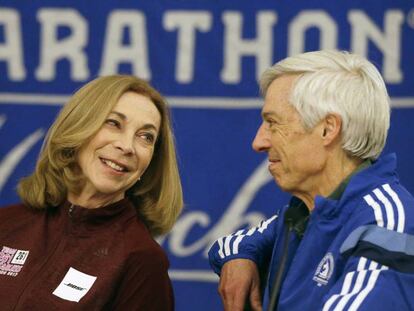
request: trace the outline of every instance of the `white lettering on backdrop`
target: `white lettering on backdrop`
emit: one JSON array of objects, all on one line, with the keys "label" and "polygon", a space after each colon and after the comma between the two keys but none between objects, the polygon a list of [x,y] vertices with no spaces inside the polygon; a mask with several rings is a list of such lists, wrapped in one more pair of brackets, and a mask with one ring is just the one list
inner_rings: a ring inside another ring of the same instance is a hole
[{"label": "white lettering on backdrop", "polygon": [[[51,81],[56,79],[58,61],[67,60],[70,66],[70,79],[77,81],[87,80],[98,74],[103,75],[116,73],[120,64],[131,64],[132,74],[147,79],[151,79],[151,68],[148,56],[150,52],[148,40],[157,40],[157,36],[151,34],[152,28],[148,28],[145,12],[131,9],[108,11],[106,23],[106,30],[103,35],[103,43],[100,67],[96,72],[90,72],[88,55],[85,51],[91,43],[91,38],[96,38],[96,34],[90,32],[89,20],[74,8],[40,8],[37,13],[40,37],[34,42],[39,42],[39,65],[35,71],[35,78],[39,81]],[[242,30],[249,25],[240,11],[222,11],[221,16],[222,23],[213,26],[213,13],[207,10],[192,11],[188,10],[166,10],[162,18],[163,27],[168,33],[177,30],[176,40],[175,63],[175,78],[177,83],[188,84],[197,78],[194,68],[197,60],[197,44],[211,39],[207,36],[196,36],[197,31],[207,33],[218,27],[222,27],[222,36],[211,45],[211,53],[222,53],[223,65],[217,77],[223,84],[238,84],[243,78],[241,58],[252,57],[256,58],[256,79],[267,66],[279,58],[273,51],[273,46],[276,41],[275,30],[278,13],[272,10],[258,11],[256,15],[255,36],[251,38],[242,38]],[[386,82],[395,84],[403,82],[403,71],[401,67],[402,37],[405,16],[402,10],[392,9],[384,10],[382,26],[365,12],[356,9],[346,12],[350,29],[349,34],[350,50],[368,58],[368,44],[372,44],[383,54],[383,61],[380,69]],[[307,31],[311,28],[316,28],[320,35],[319,48],[338,48],[338,38],[344,35],[333,17],[323,10],[302,10],[288,22],[286,35],[287,55],[304,52]],[[0,62],[6,62],[6,76],[12,81],[22,81],[31,76],[24,64],[25,45],[22,21],[19,10],[8,8],[0,8],[0,29],[3,28],[4,38],[0,45]],[[70,32],[65,38],[58,38],[58,27],[68,28]],[[129,43],[123,43],[124,32],[129,34]]]}]

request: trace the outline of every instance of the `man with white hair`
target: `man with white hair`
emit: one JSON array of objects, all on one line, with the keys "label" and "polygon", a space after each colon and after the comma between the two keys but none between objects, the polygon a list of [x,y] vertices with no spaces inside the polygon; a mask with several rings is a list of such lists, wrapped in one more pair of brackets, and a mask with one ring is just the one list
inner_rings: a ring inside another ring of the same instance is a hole
[{"label": "man with white hair", "polygon": [[243,310],[245,303],[249,302],[253,310],[262,310],[259,275],[267,275],[264,303],[268,311],[279,310],[414,310],[414,197],[400,184],[396,172],[396,158],[394,154],[379,156],[385,144],[390,120],[390,104],[384,81],[375,67],[366,59],[352,53],[333,51],[317,51],[286,58],[265,71],[259,84],[265,98],[262,113],[262,121],[253,143],[253,150],[267,153],[270,172],[281,189],[293,195],[290,203],[276,211],[276,215],[254,228],[243,230],[218,240],[211,248],[209,254],[211,266],[220,276],[219,290],[225,310]]}]

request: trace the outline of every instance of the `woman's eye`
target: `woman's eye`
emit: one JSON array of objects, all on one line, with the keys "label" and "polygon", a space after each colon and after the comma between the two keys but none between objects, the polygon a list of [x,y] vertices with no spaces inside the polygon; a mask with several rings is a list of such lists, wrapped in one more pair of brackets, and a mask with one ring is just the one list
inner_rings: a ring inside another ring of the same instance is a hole
[{"label": "woman's eye", "polygon": [[114,119],[108,119],[104,122],[107,124],[111,126],[117,127],[119,128],[120,126],[120,122]]},{"label": "woman's eye", "polygon": [[145,141],[151,144],[153,144],[155,140],[155,138],[153,134],[149,133],[142,133],[144,134],[140,134],[139,137],[143,138]]}]

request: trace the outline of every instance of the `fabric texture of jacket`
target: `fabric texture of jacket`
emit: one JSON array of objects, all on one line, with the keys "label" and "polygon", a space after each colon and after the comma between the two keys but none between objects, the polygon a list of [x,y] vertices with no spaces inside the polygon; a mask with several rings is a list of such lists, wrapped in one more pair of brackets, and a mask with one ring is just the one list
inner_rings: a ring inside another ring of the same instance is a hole
[{"label": "fabric texture of jacket", "polygon": [[[338,200],[316,197],[315,206],[309,217],[305,233],[302,238],[293,233],[289,242],[288,255],[277,307],[277,311],[312,310],[400,310],[414,310],[414,200],[411,194],[401,185],[395,172],[396,164],[396,156],[392,154],[381,158],[370,166],[354,175]],[[261,270],[269,271],[264,301],[265,308],[274,283],[276,271],[281,258],[283,237],[285,230],[284,215],[289,206],[280,209],[276,215],[264,221],[257,227],[242,231],[219,239],[212,247],[209,252],[210,265],[218,275],[223,265],[231,259],[242,258],[253,260]]]},{"label": "fabric texture of jacket", "polygon": [[135,208],[126,198],[116,203],[98,209],[88,209],[72,205],[68,201],[59,207],[42,210],[31,209],[21,204],[0,208],[0,307],[1,311],[14,310],[174,310],[174,302],[172,288],[167,272],[169,264],[166,255],[162,249],[152,238],[146,227],[137,215]]}]

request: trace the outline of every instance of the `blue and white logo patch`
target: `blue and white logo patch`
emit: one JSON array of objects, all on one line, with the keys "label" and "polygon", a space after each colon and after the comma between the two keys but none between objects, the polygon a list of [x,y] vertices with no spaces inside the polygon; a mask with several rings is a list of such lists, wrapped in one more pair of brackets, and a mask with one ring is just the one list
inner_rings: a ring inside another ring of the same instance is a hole
[{"label": "blue and white logo patch", "polygon": [[323,258],[319,264],[314,275],[313,280],[317,282],[318,286],[326,285],[331,277],[334,269],[334,259],[332,253],[328,252]]}]

